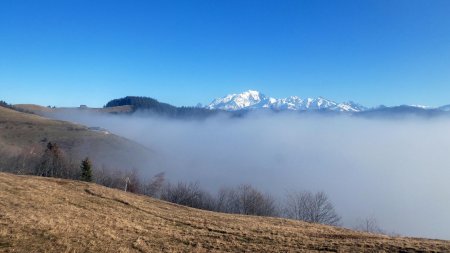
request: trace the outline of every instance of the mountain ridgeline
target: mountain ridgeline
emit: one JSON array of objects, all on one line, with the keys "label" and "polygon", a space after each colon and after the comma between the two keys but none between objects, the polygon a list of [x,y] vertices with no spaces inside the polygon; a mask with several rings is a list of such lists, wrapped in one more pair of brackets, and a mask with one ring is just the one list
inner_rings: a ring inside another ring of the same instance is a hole
[{"label": "mountain ridgeline", "polygon": [[103,108],[108,108],[122,106],[131,106],[132,108],[131,114],[132,113],[140,112],[145,113],[149,113],[164,116],[178,118],[205,118],[216,114],[220,111],[216,110],[210,110],[205,108],[197,107],[178,107],[165,103],[160,102],[155,99],[147,97],[133,96],[128,96],[126,97],[112,100],[107,103]]},{"label": "mountain ridgeline", "polygon": [[263,110],[277,113],[282,112],[295,112],[303,114],[340,115],[338,114],[344,114],[357,117],[374,118],[389,118],[422,117],[428,118],[435,117],[446,117],[450,116],[450,106],[444,106],[435,108],[420,106],[403,105],[390,107],[382,106],[374,108],[368,108],[352,101],[340,103],[320,97],[315,99],[311,98],[302,99],[295,96],[282,99],[278,99],[266,96],[257,91],[250,90],[239,94],[231,94],[224,97],[213,100],[209,105],[202,107],[185,107],[187,106],[178,107],[165,103],[149,97],[135,96],[129,96],[109,101],[103,108],[112,108],[124,106],[128,106],[132,109],[125,113],[136,113],[153,114],[165,117],[187,119],[202,119],[219,114],[223,114],[233,117],[242,117],[253,111],[259,111]]},{"label": "mountain ridgeline", "polygon": [[294,111],[323,111],[346,112],[358,112],[368,109],[365,107],[352,101],[340,103],[320,97],[316,98],[307,98],[303,99],[297,96],[292,96],[285,98],[276,98],[267,96],[258,91],[253,90],[249,90],[239,94],[230,94],[224,97],[213,100],[206,108],[211,109],[219,109],[229,111],[236,111],[244,109],[248,110],[269,109],[276,111],[283,111],[287,110]]}]

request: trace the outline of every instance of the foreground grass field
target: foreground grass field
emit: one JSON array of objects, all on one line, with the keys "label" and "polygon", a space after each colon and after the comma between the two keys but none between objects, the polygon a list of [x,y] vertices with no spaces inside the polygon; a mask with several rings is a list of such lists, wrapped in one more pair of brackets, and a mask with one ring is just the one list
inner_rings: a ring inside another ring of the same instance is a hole
[{"label": "foreground grass field", "polygon": [[450,241],[394,237],[356,232],[351,230],[284,219],[223,214],[189,208],[168,203],[147,197],[133,194],[88,183],[60,179],[24,176],[0,173],[0,252],[305,252],[450,252]]}]

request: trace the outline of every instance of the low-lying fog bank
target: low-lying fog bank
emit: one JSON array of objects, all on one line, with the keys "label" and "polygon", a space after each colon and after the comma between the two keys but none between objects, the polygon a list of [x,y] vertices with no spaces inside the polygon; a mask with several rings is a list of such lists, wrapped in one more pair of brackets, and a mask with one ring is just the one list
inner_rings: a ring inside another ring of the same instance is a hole
[{"label": "low-lying fog bank", "polygon": [[136,141],[154,150],[158,155],[160,170],[141,171],[150,176],[162,171],[170,181],[198,181],[204,188],[215,191],[222,186],[230,186],[247,183],[281,198],[289,190],[325,191],[335,205],[337,211],[342,217],[345,226],[352,227],[363,218],[376,217],[379,226],[386,231],[409,236],[450,239],[450,168],[450,120],[440,119],[414,119],[392,120],[351,118],[346,116],[315,116],[309,115],[252,113],[243,118],[235,119],[216,117],[200,121],[195,120],[185,121],[140,115],[128,116],[97,114],[53,114],[51,117],[104,128],[114,133]]}]

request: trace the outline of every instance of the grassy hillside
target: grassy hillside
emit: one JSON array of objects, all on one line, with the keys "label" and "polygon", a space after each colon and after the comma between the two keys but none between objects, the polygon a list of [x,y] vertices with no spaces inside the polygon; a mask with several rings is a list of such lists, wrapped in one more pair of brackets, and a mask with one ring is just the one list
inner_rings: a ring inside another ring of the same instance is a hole
[{"label": "grassy hillside", "polygon": [[[103,108],[76,107],[66,108],[63,107],[53,108],[30,104],[17,104],[13,106],[16,108],[32,112],[41,115],[54,113],[89,112],[101,113],[124,114],[131,114],[137,112],[149,115],[155,115],[172,118],[189,119],[203,119],[213,115],[217,115],[220,111],[202,108],[192,107],[178,107],[170,105],[171,104],[162,103],[154,99],[147,97],[137,97],[130,96],[120,99],[115,99],[107,103],[107,105]],[[221,113],[229,114],[230,113],[222,111]]]},{"label": "grassy hillside", "polygon": [[76,107],[70,108],[53,108],[32,104],[17,104],[13,106],[15,107],[24,110],[36,113],[36,114],[40,115],[40,114],[56,112],[65,112],[78,111],[82,110],[88,112],[92,112],[115,113],[131,113],[133,110],[132,106],[128,105],[118,106],[114,107],[98,108],[89,108],[91,107],[83,108],[74,108]]},{"label": "grassy hillside", "polygon": [[139,165],[144,164],[152,157],[152,152],[148,149],[138,144],[105,131],[97,131],[89,129],[88,127],[67,122],[48,119],[40,116],[15,111],[4,107],[0,107],[0,152],[3,156],[8,154],[15,155],[25,152],[32,154],[37,150],[45,146],[47,142],[55,142],[74,159],[78,160],[87,156],[91,157],[94,162],[107,165],[109,161],[111,165],[122,166],[127,166],[127,168],[139,167]]},{"label": "grassy hillside", "polygon": [[14,175],[0,172],[0,252],[245,252],[299,252],[303,251],[326,252],[450,252],[450,242],[446,241],[393,237],[357,232],[347,229],[283,219],[223,214],[189,208],[168,203],[142,196],[83,182],[49,178]]}]

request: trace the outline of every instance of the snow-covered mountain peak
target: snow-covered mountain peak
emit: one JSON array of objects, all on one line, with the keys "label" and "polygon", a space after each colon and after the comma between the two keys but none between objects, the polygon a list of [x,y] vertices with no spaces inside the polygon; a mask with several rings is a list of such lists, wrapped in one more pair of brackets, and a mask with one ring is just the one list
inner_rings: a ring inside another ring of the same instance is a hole
[{"label": "snow-covered mountain peak", "polygon": [[431,109],[432,107],[426,105],[412,104],[414,105],[410,105],[410,106],[423,109]]},{"label": "snow-covered mountain peak", "polygon": [[211,109],[219,109],[233,111],[247,108],[257,106],[258,104],[262,104],[266,103],[272,99],[268,98],[263,94],[258,91],[254,90],[249,90],[239,94],[231,94],[221,98],[218,98],[211,102],[206,108]]},{"label": "snow-covered mountain peak", "polygon": [[249,90],[247,91],[242,93],[242,95],[246,95],[254,97],[258,97],[262,94],[258,91],[254,90]]},{"label": "snow-covered mountain peak", "polygon": [[231,94],[224,97],[213,100],[206,108],[211,109],[218,109],[232,111],[244,109],[250,109],[250,110],[266,108],[276,110],[326,110],[346,112],[356,112],[364,110],[366,108],[354,102],[337,103],[331,100],[326,99],[322,97],[314,98],[309,98],[303,99],[297,96],[291,96],[284,98],[276,99],[278,98],[268,97],[256,90],[249,90],[238,94]]}]

